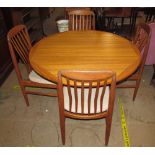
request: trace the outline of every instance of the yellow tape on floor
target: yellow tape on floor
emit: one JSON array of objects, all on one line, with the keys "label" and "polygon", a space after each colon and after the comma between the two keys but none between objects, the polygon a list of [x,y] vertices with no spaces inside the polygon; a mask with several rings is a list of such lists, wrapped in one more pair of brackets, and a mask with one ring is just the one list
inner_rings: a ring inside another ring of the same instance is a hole
[{"label": "yellow tape on floor", "polygon": [[20,89],[20,86],[19,85],[15,85],[14,84],[13,89]]},{"label": "yellow tape on floor", "polygon": [[120,111],[121,121],[123,136],[123,138],[125,147],[130,147],[130,141],[128,133],[128,131],[126,123],[126,119],[125,118],[123,105],[121,100],[118,96],[118,102]]},{"label": "yellow tape on floor", "polygon": [[[13,89],[18,90],[20,89],[20,86],[19,85],[15,85],[14,84]],[[40,89],[42,88],[32,87],[28,87],[26,88],[33,89]]]}]

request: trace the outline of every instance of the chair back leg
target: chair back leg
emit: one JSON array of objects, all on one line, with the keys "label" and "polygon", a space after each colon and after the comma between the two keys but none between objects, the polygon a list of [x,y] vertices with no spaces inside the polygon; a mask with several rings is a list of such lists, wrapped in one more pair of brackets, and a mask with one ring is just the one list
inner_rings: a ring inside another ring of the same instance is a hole
[{"label": "chair back leg", "polygon": [[20,87],[22,92],[27,106],[29,106],[28,96],[25,91],[25,88],[21,83],[20,81]]},{"label": "chair back leg", "polygon": [[65,118],[61,116],[60,117],[60,124],[61,134],[62,144],[65,145]]},{"label": "chair back leg", "polygon": [[136,82],[136,86],[134,90],[133,99],[134,102],[137,95],[138,90],[140,83],[141,79],[138,79]]}]

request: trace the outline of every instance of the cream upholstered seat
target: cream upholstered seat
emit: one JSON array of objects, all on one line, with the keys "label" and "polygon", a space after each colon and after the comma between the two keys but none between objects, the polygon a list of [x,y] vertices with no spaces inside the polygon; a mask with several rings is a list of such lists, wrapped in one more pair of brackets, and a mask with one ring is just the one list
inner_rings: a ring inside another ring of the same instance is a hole
[{"label": "cream upholstered seat", "polygon": [[43,78],[37,73],[33,70],[32,70],[29,75],[29,79],[34,82],[45,84],[55,84]]},{"label": "cream upholstered seat", "polygon": [[[100,101],[101,95],[103,88],[104,87],[99,88],[99,93],[97,101],[97,109],[96,113],[99,113],[107,110],[108,109],[109,99],[109,86],[107,86],[105,92],[102,104],[103,105],[102,107],[102,111],[100,111]],[[65,110],[69,111],[69,98],[68,91],[66,86],[63,87],[64,95],[64,106]],[[87,114],[88,114],[88,94],[89,90],[90,89],[86,88],[84,90],[84,113]],[[94,101],[96,90],[96,88],[92,88],[92,93],[90,105],[90,107],[91,105],[90,110],[91,108],[90,113],[94,114],[92,113],[96,112],[94,110]],[[78,95],[78,106],[77,113],[81,113],[82,112],[81,109],[81,89],[79,88],[77,89]],[[75,101],[74,88],[71,88],[72,100],[72,107],[71,112],[75,112]]]}]

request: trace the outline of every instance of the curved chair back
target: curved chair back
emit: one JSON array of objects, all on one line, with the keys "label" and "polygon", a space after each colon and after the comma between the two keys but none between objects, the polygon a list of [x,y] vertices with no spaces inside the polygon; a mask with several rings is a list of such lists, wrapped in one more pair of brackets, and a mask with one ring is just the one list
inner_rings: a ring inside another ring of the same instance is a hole
[{"label": "curved chair back", "polygon": [[73,10],[75,11],[70,11],[69,14],[69,30],[94,30],[95,28],[95,15],[92,11],[88,10]]},{"label": "curved chair back", "polygon": [[29,35],[27,29],[25,25],[18,25],[14,27],[8,32],[7,37],[9,47],[11,56],[14,64],[15,66],[17,65],[16,58],[16,54],[17,52],[20,58],[26,66],[28,73],[32,70],[30,68],[29,56],[29,52],[32,46],[31,43]]},{"label": "curved chair back", "polygon": [[150,29],[148,25],[146,24],[139,24],[137,27],[135,35],[133,42],[138,48],[140,51],[141,52],[146,45],[148,41],[148,39],[150,36]]},{"label": "curved chair back", "polygon": [[148,52],[149,45],[150,41],[151,34],[151,30],[148,24],[139,24],[137,27],[137,28],[134,40],[133,39],[133,43],[137,46],[137,48],[140,50],[142,58],[140,68],[141,72],[143,72],[144,67]]}]

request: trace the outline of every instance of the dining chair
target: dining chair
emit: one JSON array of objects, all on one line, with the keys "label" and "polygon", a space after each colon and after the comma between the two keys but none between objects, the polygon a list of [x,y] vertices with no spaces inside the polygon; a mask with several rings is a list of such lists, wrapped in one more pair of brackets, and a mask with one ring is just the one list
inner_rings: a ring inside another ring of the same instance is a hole
[{"label": "dining chair", "polygon": [[[26,95],[31,94],[41,95],[50,96],[57,96],[57,93],[49,93],[39,92],[37,91],[38,89],[27,90],[26,88],[30,87],[41,88],[47,88],[56,89],[57,87],[55,84],[45,79],[35,72],[32,68],[29,61],[29,54],[30,50],[32,47],[29,35],[27,29],[25,25],[18,25],[10,29],[10,30],[7,35],[7,39],[11,56],[14,66],[17,76],[19,84],[25,100],[27,106],[29,106],[28,96]],[[18,57],[20,58],[25,65],[27,70],[28,76],[28,77],[26,80],[22,75],[22,73],[20,68],[18,64]]]},{"label": "dining chair", "polygon": [[[141,60],[140,64],[135,72],[124,81],[117,84],[117,88],[134,88],[133,101],[135,100],[140,83],[144,68],[145,62],[147,57],[149,44],[150,40],[151,32],[149,25],[145,24],[139,24],[137,27],[136,32],[134,38],[132,42],[139,50],[141,54]],[[132,81],[135,83],[131,84],[127,84],[123,83],[126,81]]]},{"label": "dining chair", "polygon": [[95,15],[93,11],[87,10],[74,10],[72,11],[71,11],[67,14],[69,14],[69,30],[73,31],[82,30],[95,30]]},{"label": "dining chair", "polygon": [[59,71],[58,76],[58,97],[59,107],[60,121],[61,135],[63,146],[65,143],[65,119],[66,117],[76,119],[81,119],[85,120],[96,119],[105,118],[106,124],[105,141],[105,145],[108,145],[109,138],[110,134],[112,119],[112,118],[115,96],[116,76],[114,72],[110,71],[71,71],[68,70],[64,71]]}]

